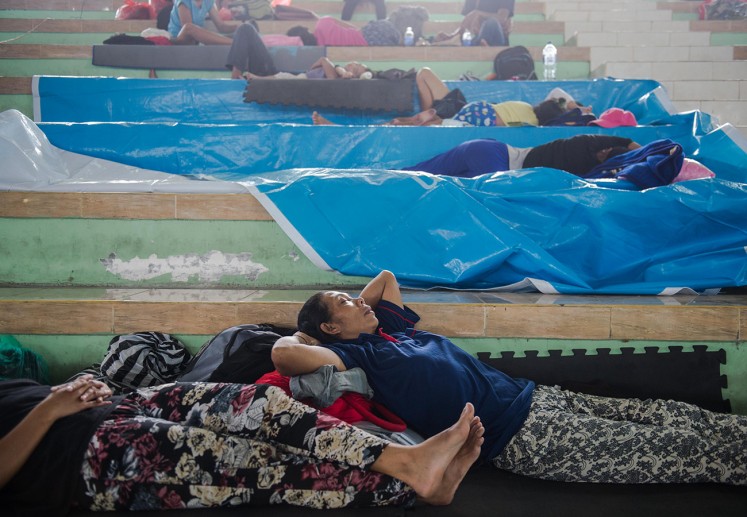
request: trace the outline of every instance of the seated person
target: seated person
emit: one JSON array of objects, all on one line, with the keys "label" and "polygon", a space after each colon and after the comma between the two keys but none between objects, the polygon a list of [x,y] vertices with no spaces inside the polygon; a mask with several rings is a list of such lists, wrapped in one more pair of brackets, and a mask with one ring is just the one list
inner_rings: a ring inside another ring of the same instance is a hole
[{"label": "seated person", "polygon": [[484,429],[471,404],[467,404],[455,424],[433,438],[414,446],[395,444],[344,423],[292,399],[276,387],[263,384],[173,383],[136,390],[114,398],[108,386],[88,376],[51,388],[27,379],[0,381],[0,501],[4,510],[31,515],[63,515],[72,507],[95,511],[154,510],[245,505],[289,504],[319,508],[408,504],[417,496],[428,504],[449,505],[460,483],[480,453]]},{"label": "seated person", "polygon": [[640,145],[628,138],[604,135],[577,135],[569,138],[559,139],[537,146],[526,148],[517,148],[492,139],[481,139],[464,142],[449,150],[417,164],[403,169],[459,177],[471,177],[494,172],[536,167],[548,167],[566,171],[578,176],[583,177],[598,165],[612,157],[640,147]]},{"label": "seated person", "polygon": [[204,27],[206,18],[209,17],[221,33],[232,33],[241,23],[236,21],[226,21],[222,19],[215,4],[215,0],[175,0],[170,17],[168,27],[172,43],[177,44],[231,45],[232,38],[210,31]]},{"label": "seated person", "polygon": [[452,45],[460,45],[463,33],[468,30],[473,36],[472,46],[509,46],[508,38],[511,30],[511,19],[508,9],[500,9],[496,12],[485,12],[481,10],[473,10],[466,15],[458,28],[449,33],[440,32],[433,39],[432,44],[445,46]]},{"label": "seated person", "polygon": [[231,79],[240,79],[245,72],[256,76],[271,76],[278,73],[273,60],[254,24],[250,23],[243,23],[236,31],[227,58],[226,68],[231,69]]}]

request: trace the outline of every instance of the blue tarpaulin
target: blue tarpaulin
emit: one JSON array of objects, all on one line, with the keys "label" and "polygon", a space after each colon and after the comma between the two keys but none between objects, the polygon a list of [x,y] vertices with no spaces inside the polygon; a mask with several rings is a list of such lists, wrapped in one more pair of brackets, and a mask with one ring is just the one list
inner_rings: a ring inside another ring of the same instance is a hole
[{"label": "blue tarpaulin", "polygon": [[[219,79],[145,79],[129,78],[36,76],[33,81],[34,101],[34,121],[39,122],[185,122],[211,124],[287,122],[309,124],[312,108],[263,105],[243,102],[243,94],[246,84],[243,80]],[[659,83],[651,80],[601,78],[581,81],[445,81],[449,88],[460,88],[468,101],[483,100],[494,103],[512,100],[520,100],[534,104],[538,103],[555,87],[561,87],[580,102],[591,106],[597,114],[613,106],[631,111],[641,124],[692,124],[692,115],[674,117],[671,102]],[[388,121],[392,116],[346,110],[327,113],[337,121],[348,124],[374,124]],[[706,131],[710,130],[710,117],[700,112],[697,124],[706,124]],[[417,101],[412,112],[420,110]]]},{"label": "blue tarpaulin", "polygon": [[[460,82],[468,99],[537,101],[556,85],[599,110],[617,106],[634,112],[641,126],[605,129],[596,127],[380,127],[366,114],[339,113],[341,126],[310,126],[309,110],[257,106],[235,100],[243,90],[242,80],[192,81],[183,85],[169,81],[102,79],[108,86],[79,83],[78,96],[63,92],[62,83],[40,78],[43,123],[38,124],[52,144],[71,152],[191,178],[237,181],[252,189],[280,225],[316,265],[353,275],[373,276],[382,269],[392,269],[405,286],[521,290],[568,293],[674,294],[684,288],[699,291],[747,284],[747,141],[729,125],[715,128],[709,115],[698,112],[673,114],[657,82],[613,80],[508,83]],[[640,191],[622,180],[587,181],[561,171],[543,168],[498,173],[467,180],[390,170],[408,166],[474,138],[493,138],[521,148],[583,133],[613,134],[630,138],[641,144],[668,138],[680,144],[686,156],[697,159],[716,173],[716,178],[695,180]],[[85,103],[92,111],[79,115],[88,122],[70,122]],[[60,103],[50,102],[59,88]],[[110,97],[100,97],[109,86],[112,90]],[[145,81],[138,88],[128,81]]]}]

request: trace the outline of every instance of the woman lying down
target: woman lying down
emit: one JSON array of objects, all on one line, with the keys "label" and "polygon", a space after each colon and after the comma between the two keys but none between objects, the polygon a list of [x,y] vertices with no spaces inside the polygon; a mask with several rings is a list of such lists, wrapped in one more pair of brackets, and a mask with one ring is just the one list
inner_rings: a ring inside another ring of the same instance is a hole
[{"label": "woman lying down", "polygon": [[471,404],[467,404],[452,426],[414,447],[391,443],[289,398],[280,388],[262,384],[174,383],[137,390],[127,395],[113,397],[109,386],[86,375],[68,383],[49,388],[28,380],[0,381],[0,503],[3,509],[26,515],[64,515],[71,507],[96,511],[185,509],[224,506],[286,504],[316,508],[356,506],[411,505],[418,499],[433,505],[449,504],[464,476],[480,454],[484,429]]}]

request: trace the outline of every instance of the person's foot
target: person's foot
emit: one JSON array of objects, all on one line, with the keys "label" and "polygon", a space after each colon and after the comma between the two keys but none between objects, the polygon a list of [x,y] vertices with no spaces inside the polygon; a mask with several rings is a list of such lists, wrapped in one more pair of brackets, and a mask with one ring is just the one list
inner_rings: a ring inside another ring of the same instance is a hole
[{"label": "person's foot", "polygon": [[241,70],[234,66],[232,69],[231,74],[231,79],[242,79],[243,75]]},{"label": "person's foot", "polygon": [[479,456],[481,451],[481,447],[484,441],[483,437],[485,429],[478,417],[474,417],[472,421],[468,438],[450,464],[447,468],[441,483],[435,492],[434,496],[430,498],[423,498],[423,501],[432,505],[447,505],[451,503],[455,495],[457,489],[468,472]]},{"label": "person's foot", "polygon": [[[481,423],[475,423],[474,407],[471,403],[467,403],[456,423],[449,428],[430,438],[416,447],[417,451],[406,465],[401,479],[410,485],[421,498],[430,504],[450,504],[456,490],[467,471],[478,455],[482,440]],[[477,454],[473,454],[476,446]]]},{"label": "person's foot", "polygon": [[437,118],[435,109],[431,108],[432,109],[425,110],[413,116],[407,117],[398,117],[392,120],[388,125],[396,125],[413,126],[428,125],[429,122],[435,118]]},{"label": "person's foot", "polygon": [[314,111],[312,114],[312,120],[314,125],[335,125],[334,123],[319,114],[318,112]]}]

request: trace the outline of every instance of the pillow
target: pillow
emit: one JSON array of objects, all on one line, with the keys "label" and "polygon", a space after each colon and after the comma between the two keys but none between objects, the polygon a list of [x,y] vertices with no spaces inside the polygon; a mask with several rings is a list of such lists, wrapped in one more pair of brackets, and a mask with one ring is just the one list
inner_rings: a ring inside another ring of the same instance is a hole
[{"label": "pillow", "polygon": [[699,162],[693,159],[685,158],[679,173],[672,181],[672,183],[689,180],[715,177],[715,173]]}]

